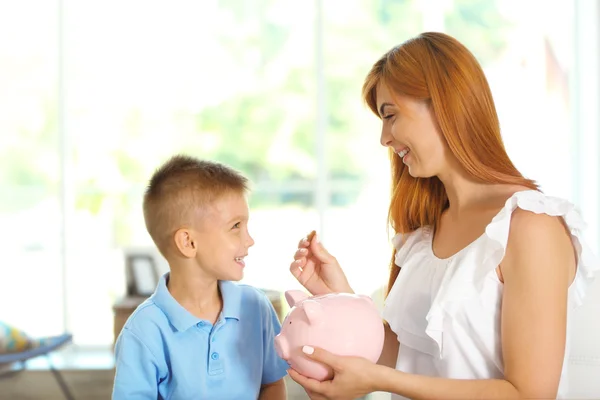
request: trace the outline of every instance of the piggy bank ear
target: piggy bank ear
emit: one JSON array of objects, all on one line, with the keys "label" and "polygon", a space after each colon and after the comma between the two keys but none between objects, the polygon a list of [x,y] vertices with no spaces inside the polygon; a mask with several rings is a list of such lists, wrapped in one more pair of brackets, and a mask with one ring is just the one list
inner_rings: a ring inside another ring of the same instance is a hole
[{"label": "piggy bank ear", "polygon": [[313,325],[317,324],[324,319],[324,314],[323,309],[320,303],[316,301],[312,300],[307,300],[303,302],[301,307],[305,313],[309,322],[309,324]]},{"label": "piggy bank ear", "polygon": [[366,300],[370,303],[374,303],[373,299],[370,297],[366,295],[362,294],[358,295],[358,296]]},{"label": "piggy bank ear", "polygon": [[292,307],[297,303],[309,297],[307,294],[299,290],[289,290],[285,292],[285,297],[287,301],[289,306]]}]

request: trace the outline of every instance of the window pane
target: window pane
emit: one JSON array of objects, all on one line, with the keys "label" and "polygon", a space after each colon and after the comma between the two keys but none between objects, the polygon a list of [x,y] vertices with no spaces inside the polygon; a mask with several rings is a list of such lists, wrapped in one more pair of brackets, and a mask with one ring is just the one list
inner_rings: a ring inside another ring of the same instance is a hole
[{"label": "window pane", "polygon": [[318,222],[312,206],[314,181],[316,174],[314,159],[314,31],[312,3],[285,1],[190,1],[172,3],[68,1],[69,91],[69,122],[74,141],[76,176],[76,207],[73,218],[77,230],[83,229],[90,234],[76,238],[70,244],[76,259],[69,270],[71,297],[68,311],[77,342],[81,344],[106,344],[112,342],[112,303],[124,293],[123,251],[131,247],[152,247],[144,225],[141,206],[144,185],[158,164],[178,151],[227,163],[247,174],[253,182],[251,232],[256,241],[247,261],[245,281],[260,287],[284,289],[295,284],[288,270],[297,241]]},{"label": "window pane", "polygon": [[327,102],[328,128],[326,134],[330,205],[325,216],[325,243],[332,254],[336,256],[344,268],[355,291],[370,294],[381,286],[386,280],[391,251],[386,229],[390,179],[388,153],[379,143],[381,127],[379,121],[362,101],[361,90],[364,79],[372,65],[386,51],[419,31],[421,23],[421,13],[415,2],[406,1],[392,1],[380,2],[354,1],[346,7],[340,7],[340,2],[323,1],[324,25],[324,62]]},{"label": "window pane", "polygon": [[[323,1],[323,37],[316,37],[315,2],[278,1],[189,0],[167,3],[65,0],[65,93],[57,93],[58,35],[56,3],[30,0],[0,6],[0,34],[21,39],[0,41],[0,127],[5,134],[0,135],[0,220],[4,249],[3,278],[15,283],[0,291],[0,301],[10,305],[1,317],[37,335],[56,333],[63,329],[63,296],[61,272],[60,144],[57,125],[59,99],[66,100],[66,134],[69,146],[68,169],[67,218],[68,326],[80,346],[112,344],[113,303],[125,292],[124,253],[132,248],[153,248],[144,228],[141,206],[144,185],[156,166],[176,151],[226,162],[247,174],[254,184],[251,199],[251,233],[256,241],[247,261],[245,282],[265,288],[284,290],[299,287],[288,271],[299,238],[310,230],[323,228],[323,241],[344,267],[356,291],[370,294],[385,282],[391,251],[386,230],[389,195],[388,153],[379,145],[380,121],[363,105],[360,95],[363,79],[374,61],[390,48],[426,29],[441,29],[457,37],[475,53],[486,71],[496,101],[506,145],[512,159],[525,175],[538,180],[547,193],[572,198],[573,164],[570,160],[572,103],[569,94],[572,66],[572,1],[544,4],[544,13],[519,1],[445,0]],[[320,89],[324,91],[326,123],[324,137],[326,170],[319,169],[316,140]],[[322,222],[314,207],[319,174],[326,174],[328,207]],[[316,42],[322,39],[324,87],[317,87]],[[40,300],[33,303],[13,300],[25,297]]]},{"label": "window pane", "polygon": [[1,319],[33,335],[49,335],[61,332],[63,325],[63,308],[60,241],[61,221],[59,194],[60,169],[59,164],[57,122],[57,15],[56,2],[30,1],[0,2],[0,45],[0,152],[0,236],[2,259],[0,267],[3,285],[0,291]]},{"label": "window pane", "polygon": [[[495,99],[507,152],[519,170],[527,177],[537,181],[545,193],[574,200],[575,190],[573,177],[576,160],[572,158],[572,145],[575,141],[572,119],[573,106],[570,94],[573,69],[573,34],[574,30],[573,1],[544,3],[544,14],[540,14],[535,2],[527,3],[515,1],[497,1],[494,9],[484,2],[455,2],[454,11],[469,17],[448,26],[449,34],[463,33],[467,45],[471,45],[483,64]],[[477,32],[472,30],[482,24],[475,15],[488,15],[487,27]],[[496,50],[491,53],[489,43],[495,43]]]}]

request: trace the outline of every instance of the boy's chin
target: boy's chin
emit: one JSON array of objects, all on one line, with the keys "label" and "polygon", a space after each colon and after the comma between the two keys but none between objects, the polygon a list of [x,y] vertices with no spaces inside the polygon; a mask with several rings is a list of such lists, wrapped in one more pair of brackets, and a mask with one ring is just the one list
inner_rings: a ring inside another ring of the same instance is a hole
[{"label": "boy's chin", "polygon": [[235,277],[230,280],[232,281],[241,281],[243,279],[244,275],[242,272],[241,274],[240,274]]},{"label": "boy's chin", "polygon": [[237,272],[231,272],[227,274],[223,274],[225,275],[220,279],[222,280],[235,281],[239,281],[243,279],[244,275],[243,271],[238,271],[240,272],[235,271]]}]

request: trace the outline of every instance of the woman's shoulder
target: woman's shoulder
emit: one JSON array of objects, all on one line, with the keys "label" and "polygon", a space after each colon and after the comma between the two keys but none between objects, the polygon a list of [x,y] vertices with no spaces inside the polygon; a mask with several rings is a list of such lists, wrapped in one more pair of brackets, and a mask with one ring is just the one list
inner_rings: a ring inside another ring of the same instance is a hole
[{"label": "woman's shoulder", "polygon": [[547,195],[538,190],[527,189],[514,191],[506,195],[503,206],[486,228],[486,235],[506,247],[510,233],[511,241],[531,242],[537,240],[562,240],[569,237],[564,232],[579,232],[585,229],[585,224],[574,204],[565,199]]},{"label": "woman's shoulder", "polygon": [[[575,266],[578,262],[586,273],[588,268],[596,269],[595,257],[585,243],[584,236],[586,225],[574,204],[564,198],[548,195],[538,190],[520,190],[508,195],[504,206],[486,228],[486,241],[482,246],[497,255],[492,257],[494,265],[502,263],[504,274],[506,267],[517,261],[519,271],[524,272],[524,266],[529,265],[533,268],[551,269],[551,264],[557,264],[557,268],[566,263],[572,265],[571,277],[575,272]],[[577,256],[573,262],[573,253]]]},{"label": "woman's shoulder", "polygon": [[506,259],[536,259],[540,260],[549,257],[559,260],[567,260],[573,255],[574,249],[571,234],[571,229],[576,230],[577,226],[569,226],[566,222],[567,213],[553,214],[543,205],[537,209],[517,208],[513,211],[510,222],[510,232],[506,246]]},{"label": "woman's shoulder", "polygon": [[506,200],[503,208],[494,219],[507,219],[510,224],[511,230],[518,230],[530,234],[541,234],[546,230],[554,231],[563,229],[566,227],[574,229],[585,229],[585,224],[574,204],[567,199],[548,195],[538,190],[527,189],[523,190],[514,191]]}]

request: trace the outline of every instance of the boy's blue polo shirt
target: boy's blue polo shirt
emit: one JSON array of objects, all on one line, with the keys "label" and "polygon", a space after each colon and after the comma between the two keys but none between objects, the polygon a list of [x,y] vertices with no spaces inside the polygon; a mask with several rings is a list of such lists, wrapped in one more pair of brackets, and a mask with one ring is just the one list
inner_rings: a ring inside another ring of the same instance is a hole
[{"label": "boy's blue polo shirt", "polygon": [[118,338],[115,349],[116,371],[112,398],[116,400],[157,399],[257,399],[261,385],[272,383],[284,377],[289,367],[277,354],[274,347],[274,337],[280,332],[280,323],[270,302],[264,293],[253,287],[226,281],[219,281],[223,302],[222,312],[215,325],[194,316],[182,307],[171,295],[167,288],[168,273],[161,278],[154,294],[136,309],[126,323]]}]

